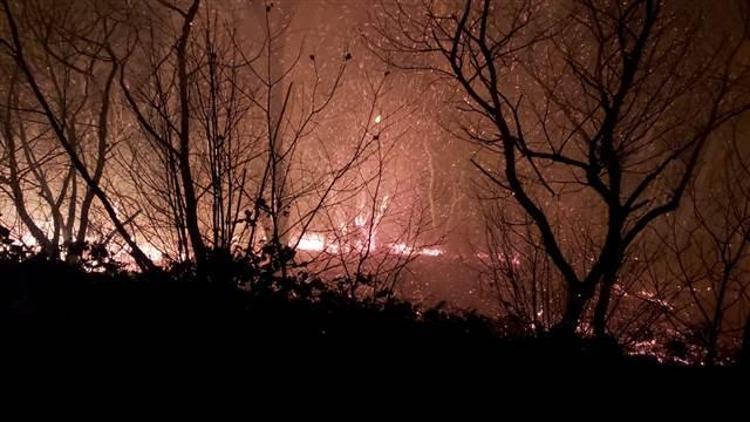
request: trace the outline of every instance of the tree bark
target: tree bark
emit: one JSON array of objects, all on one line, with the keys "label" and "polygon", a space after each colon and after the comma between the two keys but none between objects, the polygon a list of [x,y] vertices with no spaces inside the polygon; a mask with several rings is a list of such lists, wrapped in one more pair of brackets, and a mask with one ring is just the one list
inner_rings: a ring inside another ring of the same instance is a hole
[{"label": "tree bark", "polygon": [[597,337],[605,337],[607,334],[607,328],[606,326],[608,309],[611,301],[611,295],[614,284],[615,277],[609,277],[600,284],[599,296],[594,310],[593,323],[594,335]]},{"label": "tree bark", "polygon": [[577,329],[586,307],[586,305],[591,297],[590,288],[583,286],[569,285],[565,309],[563,317],[560,323],[555,327],[555,331],[560,334],[567,336],[575,336]]}]

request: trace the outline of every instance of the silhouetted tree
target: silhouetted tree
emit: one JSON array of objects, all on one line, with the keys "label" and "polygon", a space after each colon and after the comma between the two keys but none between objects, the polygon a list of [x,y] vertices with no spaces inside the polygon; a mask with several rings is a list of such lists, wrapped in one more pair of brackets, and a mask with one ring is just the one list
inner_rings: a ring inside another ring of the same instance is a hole
[{"label": "silhouetted tree", "polygon": [[[70,168],[76,171],[88,188],[82,203],[78,238],[84,238],[88,226],[89,210],[94,197],[98,198],[116,231],[128,246],[136,264],[144,270],[153,268],[153,264],[134,239],[116,210],[111,197],[101,185],[108,139],[108,120],[110,115],[111,89],[116,67],[110,53],[104,47],[112,33],[113,22],[107,14],[93,14],[91,23],[81,18],[67,28],[63,25],[72,21],[55,21],[54,14],[37,16],[38,21],[33,19],[33,12],[41,11],[41,6],[34,9],[33,4],[17,5],[4,0],[2,4],[7,30],[0,39],[4,52],[15,64],[29,91],[29,96],[36,104],[62,150],[70,161]],[[82,83],[87,84],[94,80],[93,71],[96,63],[108,63],[109,68],[99,101],[95,101],[95,110],[98,146],[93,170],[87,165],[77,127],[83,122],[75,121],[89,94],[84,90],[84,101],[76,103],[70,97],[75,88],[71,88],[71,73],[82,75]],[[53,198],[43,174],[36,178],[42,182],[43,197],[50,203],[54,203],[53,212],[56,227],[62,227],[60,204],[65,198],[68,184],[75,186],[75,174],[69,172],[61,193],[57,198]],[[68,239],[72,238],[72,227],[77,198],[70,198],[67,227]],[[24,33],[19,28],[18,14],[25,18],[24,24],[39,24],[40,28],[24,28]],[[37,63],[33,60],[38,49],[46,62]],[[51,74],[49,90],[43,82],[47,70]],[[43,35],[38,41],[27,35],[34,35],[36,29]],[[56,46],[60,46],[68,51],[56,51]],[[63,6],[63,11],[81,10],[77,8],[67,9]],[[55,43],[50,43],[53,36]]]},{"label": "silhouetted tree", "polygon": [[[672,9],[659,0],[608,1],[604,2],[577,1],[545,16],[537,2],[527,1],[504,3],[466,0],[459,7],[429,2],[409,6],[399,2],[382,7],[376,34],[370,36],[374,49],[384,60],[406,69],[426,69],[446,76],[463,94],[464,100],[458,107],[466,118],[457,123],[456,135],[481,145],[483,153],[473,160],[477,169],[491,181],[510,192],[513,199],[533,220],[548,256],[563,277],[567,290],[566,310],[558,326],[561,332],[574,333],[591,299],[599,292],[593,315],[594,333],[604,336],[612,292],[625,256],[640,234],[658,218],[677,209],[710,139],[720,127],[749,108],[743,85],[749,71],[741,53],[748,26],[745,12],[741,14],[740,35],[728,36],[706,35],[710,29],[684,9]],[[576,268],[571,249],[552,222],[550,207],[563,197],[571,198],[575,192],[578,200],[590,201],[600,220],[591,226],[602,227],[591,262]]]},{"label": "silhouetted tree", "polygon": [[746,312],[748,284],[746,267],[750,257],[750,187],[747,182],[750,175],[746,155],[737,136],[744,136],[735,127],[731,135],[725,135],[728,140],[717,153],[723,163],[722,167],[711,172],[711,167],[703,167],[700,181],[711,188],[703,192],[693,185],[688,192],[690,203],[683,215],[676,213],[669,219],[670,229],[667,235],[661,235],[670,253],[668,266],[687,297],[683,299],[697,312],[684,313],[674,312],[672,318],[696,336],[705,352],[704,359],[707,364],[716,364],[719,356],[721,339],[732,339],[740,343],[743,322],[741,318]]}]

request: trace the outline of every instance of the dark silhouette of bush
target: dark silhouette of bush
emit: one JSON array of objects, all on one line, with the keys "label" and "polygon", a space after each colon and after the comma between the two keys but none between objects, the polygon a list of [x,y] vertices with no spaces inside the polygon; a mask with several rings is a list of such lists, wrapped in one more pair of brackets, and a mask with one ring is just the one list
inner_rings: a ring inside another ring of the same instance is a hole
[{"label": "dark silhouette of bush", "polygon": [[359,301],[343,294],[322,280],[302,271],[295,277],[274,276],[274,266],[265,266],[263,259],[212,253],[213,261],[208,279],[199,278],[191,264],[182,264],[149,273],[130,273],[113,264],[103,269],[90,261],[106,262],[101,253],[85,254],[76,262],[54,261],[27,251],[18,255],[5,249],[0,262],[0,324],[6,335],[7,344],[22,345],[23,350],[45,351],[53,354],[65,351],[81,356],[136,355],[143,352],[226,361],[242,361],[259,352],[269,356],[290,355],[311,365],[317,361],[342,367],[372,364],[425,365],[425,359],[438,359],[440,367],[470,365],[475,367],[513,369],[536,367],[558,368],[592,366],[657,368],[653,360],[626,357],[614,341],[603,339],[589,340],[542,333],[531,336],[515,331],[514,327],[473,313],[449,312],[441,306],[426,310],[393,297]]}]

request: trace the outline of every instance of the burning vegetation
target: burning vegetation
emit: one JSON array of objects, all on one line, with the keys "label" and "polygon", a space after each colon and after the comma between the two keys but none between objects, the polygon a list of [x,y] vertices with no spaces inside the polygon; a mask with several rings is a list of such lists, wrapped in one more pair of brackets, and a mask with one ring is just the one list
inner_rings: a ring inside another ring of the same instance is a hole
[{"label": "burning vegetation", "polygon": [[[66,314],[54,301],[69,300],[81,306],[71,325],[99,312],[123,325],[127,314],[116,295],[155,305],[137,318],[162,318],[171,309],[187,319],[204,292],[222,324],[252,326],[258,336],[269,338],[277,331],[306,338],[434,339],[473,343],[514,354],[538,339],[541,348],[584,359],[592,349],[622,364],[619,350],[665,363],[720,365],[734,363],[750,338],[750,283],[747,278],[750,237],[750,8],[746,1],[694,2],[688,8],[660,0],[597,1],[385,0],[373,4],[335,1],[157,0],[130,2],[102,0],[0,0],[0,260],[5,321]],[[54,288],[55,271],[75,289]],[[42,294],[44,304],[26,296],[27,287]],[[273,317],[279,321],[262,328],[257,321]]]}]

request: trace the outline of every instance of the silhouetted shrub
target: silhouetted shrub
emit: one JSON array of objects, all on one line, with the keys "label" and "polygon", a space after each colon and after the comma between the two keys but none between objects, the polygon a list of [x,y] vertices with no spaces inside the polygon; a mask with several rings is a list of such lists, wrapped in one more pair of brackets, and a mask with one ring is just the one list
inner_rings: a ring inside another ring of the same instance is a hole
[{"label": "silhouetted shrub", "polygon": [[499,367],[590,365],[621,365],[656,366],[653,362],[625,357],[614,340],[582,340],[521,331],[509,321],[494,321],[476,313],[449,311],[441,304],[427,311],[395,297],[361,300],[341,293],[336,286],[302,270],[285,277],[274,273],[275,266],[261,260],[217,251],[212,253],[208,279],[197,278],[193,264],[181,264],[150,273],[132,273],[110,263],[111,257],[91,245],[84,249],[80,262],[55,261],[34,255],[7,253],[0,260],[0,323],[15,343],[28,345],[42,343],[54,350],[62,344],[85,353],[107,343],[117,344],[116,350],[172,350],[176,353],[207,353],[240,360],[254,351],[280,350],[309,353],[327,349],[325,356],[338,356],[344,359],[396,362],[406,356],[419,360],[421,356],[442,356],[446,363],[470,362]]}]

